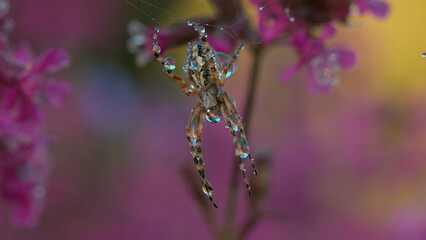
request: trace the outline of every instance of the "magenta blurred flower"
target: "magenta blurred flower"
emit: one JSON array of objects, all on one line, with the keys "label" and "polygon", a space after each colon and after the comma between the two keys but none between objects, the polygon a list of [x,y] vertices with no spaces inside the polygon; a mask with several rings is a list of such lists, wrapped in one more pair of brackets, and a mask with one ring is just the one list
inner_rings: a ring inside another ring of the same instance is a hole
[{"label": "magenta blurred flower", "polygon": [[251,0],[252,3],[259,7],[259,12],[258,10],[259,18],[259,32],[260,36],[264,43],[268,44],[276,40],[281,37],[288,26],[290,21],[286,14],[287,9],[281,5],[279,1],[254,0]]},{"label": "magenta blurred flower", "polygon": [[389,6],[385,1],[377,0],[356,0],[357,5],[359,8],[361,14],[363,14],[367,12],[367,11],[371,11],[377,18],[386,18],[389,12]]},{"label": "magenta blurred flower", "polygon": [[[199,19],[194,21],[206,26],[209,33],[209,43],[218,51],[228,53],[233,49],[238,42],[236,36],[243,41],[254,42],[262,40],[261,44],[252,48],[257,49],[283,38],[287,37],[289,45],[299,53],[300,59],[298,63],[288,68],[282,75],[282,82],[287,83],[306,65],[308,73],[308,91],[314,95],[330,92],[331,88],[339,83],[338,71],[354,68],[356,61],[355,54],[349,50],[341,48],[331,48],[326,46],[326,41],[335,35],[336,29],[330,25],[334,22],[346,23],[350,14],[356,12],[363,14],[369,11],[373,12],[376,17],[382,18],[386,17],[389,11],[389,6],[385,1],[379,0],[320,0],[316,1],[300,0],[251,0],[252,4],[258,8],[258,26],[255,30],[249,24],[245,24],[244,18],[237,19],[242,16],[247,16],[239,1],[234,1],[226,5],[226,1],[212,0],[213,5],[222,12],[213,18]],[[152,56],[152,28],[148,28],[137,22],[132,22],[128,25],[131,36],[129,43],[129,51],[137,55],[137,62],[144,66]],[[164,50],[183,44],[197,37],[196,35],[190,35],[191,31],[182,27],[170,26],[164,28],[159,38],[160,48]],[[319,26],[324,28],[322,36],[316,37],[313,33]]]},{"label": "magenta blurred flower", "polygon": [[[371,0],[341,1],[333,0],[309,1],[302,0],[296,1],[278,1],[252,0],[252,3],[259,7],[259,34],[265,43],[269,43],[278,39],[287,33],[290,40],[290,46],[297,50],[300,56],[299,62],[295,65],[288,68],[282,75],[282,82],[287,83],[294,77],[296,73],[306,66],[308,70],[308,90],[311,94],[315,95],[328,92],[334,86],[339,83],[337,72],[341,70],[346,70],[354,67],[356,61],[354,53],[346,49],[332,49],[325,46],[327,40],[333,36],[336,31],[330,24],[334,21],[338,21],[345,22],[350,13],[350,6],[357,5],[361,14],[363,14],[367,11],[372,11],[376,17],[383,18],[387,16],[389,8],[386,2],[378,0]],[[317,39],[310,33],[311,28],[315,27],[325,25],[322,36]]]},{"label": "magenta blurred flower", "polygon": [[346,49],[333,48],[328,48],[324,46],[325,41],[332,37],[336,31],[334,27],[330,24],[324,27],[322,35],[318,39],[314,39],[307,31],[302,30],[293,36],[289,44],[298,50],[300,55],[300,59],[298,63],[288,68],[282,75],[281,79],[283,83],[288,83],[294,76],[298,72],[305,66],[308,68],[308,91],[314,95],[327,92],[334,86],[339,83],[338,71],[350,69],[354,67],[356,62],[355,54],[351,51]]},{"label": "magenta blurred flower", "polygon": [[[60,48],[54,48],[47,51],[39,57],[35,57],[27,44],[21,44],[15,48],[11,46],[6,32],[2,30],[0,34],[0,157],[0,205],[2,209],[6,209],[5,213],[13,224],[17,226],[29,227],[35,225],[42,208],[43,198],[45,194],[45,186],[50,167],[47,154],[47,140],[44,130],[44,112],[41,108],[42,104],[46,102],[53,106],[59,106],[71,89],[66,82],[57,82],[46,77],[45,74],[56,72],[69,64],[70,59],[68,54]],[[0,24],[7,23],[7,15],[0,10]],[[1,0],[0,7],[8,5],[7,1]],[[2,24],[0,28],[4,29]]]}]

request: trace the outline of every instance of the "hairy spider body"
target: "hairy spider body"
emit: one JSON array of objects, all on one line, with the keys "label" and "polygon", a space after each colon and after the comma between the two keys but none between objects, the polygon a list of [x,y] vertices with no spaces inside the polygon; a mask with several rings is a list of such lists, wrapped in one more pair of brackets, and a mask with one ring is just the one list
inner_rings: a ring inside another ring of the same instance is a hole
[{"label": "hairy spider body", "polygon": [[225,80],[231,74],[233,65],[243,48],[243,44],[237,49],[233,57],[226,64],[219,59],[221,53],[218,53],[211,48],[207,41],[207,35],[205,32],[205,28],[193,22],[188,22],[188,26],[193,26],[195,30],[200,34],[201,41],[191,42],[188,47],[186,60],[183,67],[188,76],[187,78],[182,78],[173,74],[174,64],[174,59],[168,58],[164,59],[160,54],[160,48],[158,45],[158,37],[159,27],[157,23],[153,38],[154,40],[153,52],[158,61],[163,65],[164,69],[170,77],[180,84],[185,94],[189,96],[198,95],[198,100],[192,111],[187,128],[187,138],[196,167],[201,177],[203,190],[215,207],[217,207],[213,200],[212,195],[213,189],[205,174],[205,166],[202,154],[201,142],[204,118],[211,123],[216,123],[220,121],[222,116],[225,118],[226,126],[230,131],[233,138],[235,152],[249,195],[251,196],[250,186],[245,173],[244,158],[249,158],[255,174],[257,176],[257,170],[254,165],[254,160],[251,156],[249,147],[240,115],[238,114],[234,100],[223,88]]}]

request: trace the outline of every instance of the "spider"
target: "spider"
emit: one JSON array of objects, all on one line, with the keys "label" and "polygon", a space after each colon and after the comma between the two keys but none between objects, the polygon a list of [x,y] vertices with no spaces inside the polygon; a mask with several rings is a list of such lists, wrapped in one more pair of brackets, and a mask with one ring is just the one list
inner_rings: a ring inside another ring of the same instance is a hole
[{"label": "spider", "polygon": [[195,31],[199,34],[201,41],[190,42],[187,51],[187,58],[183,68],[189,76],[183,78],[174,74],[173,69],[176,68],[174,59],[169,57],[164,59],[160,53],[161,50],[158,43],[159,26],[157,22],[153,38],[154,40],[153,52],[158,62],[162,65],[168,76],[180,84],[184,93],[189,96],[198,96],[198,100],[192,111],[187,127],[187,139],[190,146],[190,150],[197,169],[202,180],[202,189],[214,206],[217,207],[212,197],[213,189],[206,176],[204,160],[202,155],[201,142],[204,118],[211,123],[218,123],[223,115],[226,122],[226,126],[230,131],[233,138],[235,152],[239,165],[248,192],[251,197],[250,186],[245,173],[244,158],[249,158],[255,175],[257,175],[257,170],[254,164],[254,160],[251,155],[241,118],[237,111],[235,101],[223,88],[226,78],[230,76],[232,72],[233,64],[237,59],[241,50],[245,47],[241,44],[230,61],[226,65],[218,59],[221,55],[211,48],[207,40],[207,35],[204,27],[190,20],[187,25],[194,27]]}]

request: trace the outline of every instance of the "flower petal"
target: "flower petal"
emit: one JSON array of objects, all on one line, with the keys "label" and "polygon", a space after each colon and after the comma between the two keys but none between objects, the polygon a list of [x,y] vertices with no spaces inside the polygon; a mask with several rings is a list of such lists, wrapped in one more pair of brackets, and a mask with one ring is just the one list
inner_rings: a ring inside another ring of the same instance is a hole
[{"label": "flower petal", "polygon": [[57,82],[49,81],[46,86],[45,89],[47,97],[48,95],[49,102],[53,107],[57,107],[61,106],[71,91],[71,89],[70,85],[66,82]]},{"label": "flower petal", "polygon": [[387,17],[389,12],[390,7],[389,6],[386,2],[378,0],[370,0],[368,4],[369,4],[369,7],[375,16],[382,19]]},{"label": "flower petal", "polygon": [[308,93],[312,95],[313,96],[317,96],[328,93],[332,89],[332,85],[328,84],[318,84],[319,80],[320,81],[315,74],[314,68],[310,67],[308,69],[308,76],[307,87]]},{"label": "flower petal", "polygon": [[51,72],[55,72],[69,65],[70,61],[70,57],[68,53],[66,52],[61,48],[52,48],[43,54],[38,61],[38,71],[41,72],[47,71]]},{"label": "flower petal", "polygon": [[25,43],[22,43],[18,45],[14,52],[14,56],[17,61],[23,64],[30,63],[34,60],[34,56],[29,44]]},{"label": "flower petal", "polygon": [[354,68],[357,62],[356,55],[353,51],[346,49],[334,49],[330,51],[330,53],[335,54],[338,58],[337,60],[339,64],[342,69],[346,70]]}]

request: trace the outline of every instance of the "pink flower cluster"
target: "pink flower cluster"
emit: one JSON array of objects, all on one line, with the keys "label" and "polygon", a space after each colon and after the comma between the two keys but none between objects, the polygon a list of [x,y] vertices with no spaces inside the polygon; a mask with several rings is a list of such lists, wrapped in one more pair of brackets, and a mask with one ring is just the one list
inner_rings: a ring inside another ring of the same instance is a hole
[{"label": "pink flower cluster", "polygon": [[[347,24],[351,14],[363,14],[371,12],[378,18],[385,18],[389,11],[389,5],[383,0],[254,0],[250,1],[258,10],[258,26],[255,30],[244,20],[247,15],[242,6],[242,1],[237,0],[221,1],[212,1],[213,5],[218,11],[217,16],[210,18],[200,18],[192,20],[205,26],[208,33],[209,42],[216,51],[230,53],[237,45],[237,39],[250,43],[261,41],[260,45],[252,46],[256,48],[271,44],[281,39],[287,39],[286,44],[297,51],[300,57],[298,63],[288,68],[282,75],[281,79],[283,83],[288,83],[303,67],[308,69],[308,90],[311,94],[316,95],[327,92],[340,82],[338,71],[354,68],[356,61],[356,56],[351,50],[342,48],[332,48],[327,45],[327,40],[334,36],[336,31],[332,24],[336,22]],[[137,22],[132,22],[129,26],[129,32],[131,36],[129,47],[132,53],[137,54],[137,60],[140,65],[146,64],[149,59],[153,59],[152,52],[152,28],[146,27]],[[178,25],[174,26],[163,27],[159,34],[159,44],[163,51],[170,48],[184,44],[191,40],[196,39],[198,35],[192,34],[191,29],[183,29],[187,26]],[[321,33],[316,35],[319,29]]]},{"label": "pink flower cluster", "polygon": [[[339,83],[338,71],[350,69],[354,67],[356,62],[355,54],[350,50],[341,48],[330,48],[326,46],[326,41],[334,35],[336,31],[332,24],[335,20],[346,24],[348,18],[351,13],[350,9],[356,9],[361,14],[371,11],[377,18],[386,18],[389,8],[386,2],[379,0],[319,0],[315,1],[301,0],[252,0],[252,3],[259,7],[259,30],[262,40],[266,43],[270,43],[279,39],[283,36],[289,36],[288,45],[297,50],[300,56],[300,60],[295,65],[290,67],[282,74],[282,83],[288,83],[301,68],[306,67],[308,70],[308,89],[311,94],[315,95],[327,92],[335,85]],[[318,38],[311,33],[313,28],[323,27],[322,33]]]},{"label": "pink flower cluster", "polygon": [[46,191],[46,181],[50,167],[47,151],[47,138],[44,131],[45,119],[44,112],[41,107],[46,102],[53,106],[59,106],[71,89],[67,83],[53,80],[46,75],[56,72],[68,65],[70,61],[69,55],[59,47],[48,50],[39,57],[34,56],[28,44],[23,44],[13,47],[9,40],[8,33],[11,27],[7,14],[9,7],[9,2],[5,0],[0,0],[0,209],[0,220],[7,218],[16,226],[27,227],[35,225],[41,212]]}]

